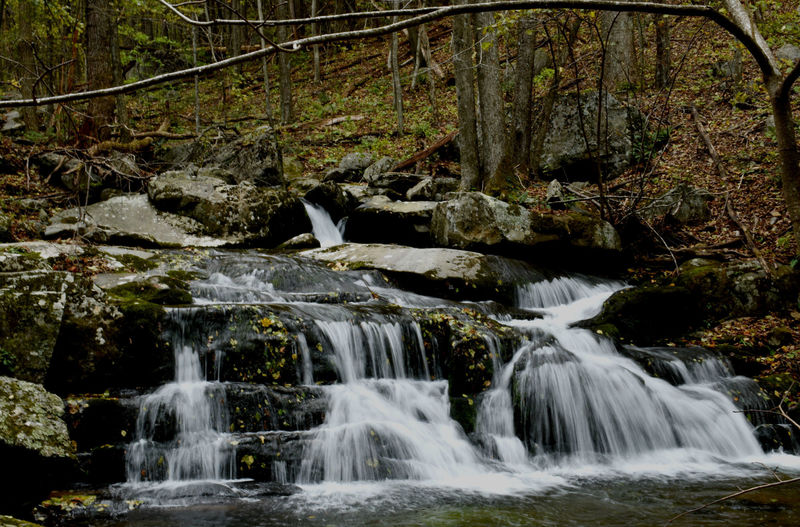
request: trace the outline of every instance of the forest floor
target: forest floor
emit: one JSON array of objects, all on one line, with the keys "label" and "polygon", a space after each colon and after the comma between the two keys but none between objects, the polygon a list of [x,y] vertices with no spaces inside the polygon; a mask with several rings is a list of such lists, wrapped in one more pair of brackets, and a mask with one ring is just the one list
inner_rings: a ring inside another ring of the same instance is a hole
[{"label": "forest floor", "polygon": [[[710,191],[714,196],[710,220],[690,226],[655,225],[658,236],[636,241],[637,255],[631,274],[642,278],[676,273],[673,256],[680,260],[695,252],[714,252],[726,259],[752,259],[754,255],[740,227],[745,226],[769,265],[795,265],[797,253],[781,194],[776,141],[767,124],[771,111],[755,63],[745,55],[741,81],[713,75],[714,64],[733,58],[735,47],[729,36],[712,26],[681,19],[672,24],[674,81],[669,90],[652,90],[653,65],[644,60],[640,67],[643,87],[618,96],[639,107],[655,126],[654,135],[668,129],[668,142],[654,154],[655,163],[635,167],[611,184],[628,183],[614,190],[620,194],[641,184],[649,196],[656,196],[682,182]],[[296,120],[292,124],[279,126],[285,161],[297,172],[317,177],[336,165],[345,153],[360,151],[402,160],[458,128],[447,22],[429,27],[432,53],[444,71],[444,79],[434,75],[434,95],[424,74],[411,89],[413,58],[408,42],[401,38],[400,59],[404,90],[405,133],[398,134],[392,96],[391,74],[387,68],[388,38],[363,41],[348,46],[332,45],[323,50],[322,83],[313,83],[310,50],[292,55]],[[13,219],[12,234],[20,240],[36,237],[44,213],[18,206],[19,198],[46,198],[47,212],[77,203],[80,198],[52,184],[30,167],[29,158],[37,153],[58,147],[46,133],[22,138],[0,137],[0,172],[6,172],[0,183],[0,202]],[[765,318],[730,320],[691,336],[690,342],[712,347],[723,342],[759,349],[759,361],[766,372],[793,372],[799,379],[796,356],[800,351],[799,306],[787,313],[775,313]],[[201,128],[209,134],[237,133],[266,123],[260,63],[200,82]],[[138,94],[127,101],[131,127],[138,131],[156,130],[168,118],[171,133],[194,132],[194,83],[184,82]],[[544,199],[547,182],[515,173],[508,198],[534,208],[547,208]],[[416,170],[436,176],[458,175],[457,152],[453,144],[417,166]],[[725,175],[716,168],[698,131],[691,109],[696,108],[724,165]],[[576,55],[588,72],[597,54],[591,43],[584,43]],[[789,328],[793,339],[775,344],[771,338],[777,328]],[[514,48],[501,45],[501,58],[510,70],[508,51]],[[586,75],[579,88],[592,89],[595,81]],[[733,222],[729,213],[728,201],[742,223]],[[644,42],[646,56],[652,56],[652,42]],[[272,106],[277,109],[277,88],[273,85]],[[536,85],[536,96],[543,96],[547,86]],[[574,83],[567,78],[564,89],[574,89]],[[512,82],[505,82],[509,101]]]}]

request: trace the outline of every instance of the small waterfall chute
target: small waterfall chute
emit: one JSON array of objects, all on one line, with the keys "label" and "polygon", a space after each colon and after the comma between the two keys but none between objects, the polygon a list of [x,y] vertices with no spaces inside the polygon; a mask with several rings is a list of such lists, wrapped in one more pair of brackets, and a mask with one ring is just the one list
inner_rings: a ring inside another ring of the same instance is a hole
[{"label": "small waterfall chute", "polygon": [[320,243],[321,247],[328,247],[344,243],[343,234],[345,224],[342,220],[338,226],[334,223],[330,215],[322,206],[314,204],[304,199],[302,201],[312,225],[312,231],[314,235]]}]

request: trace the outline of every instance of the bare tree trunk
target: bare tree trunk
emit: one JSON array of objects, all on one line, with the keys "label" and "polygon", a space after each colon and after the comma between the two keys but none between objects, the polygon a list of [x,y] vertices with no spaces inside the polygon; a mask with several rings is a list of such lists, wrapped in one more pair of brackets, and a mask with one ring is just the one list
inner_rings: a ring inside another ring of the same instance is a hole
[{"label": "bare tree trunk", "polygon": [[[392,77],[394,100],[394,104],[397,116],[397,128],[398,134],[402,134],[404,130],[403,101],[402,89],[399,69],[398,52],[399,43],[398,32],[393,32],[391,39],[391,43],[390,58]],[[394,0],[394,9],[399,9],[400,5],[399,0]],[[393,17],[395,23],[399,17]]]},{"label": "bare tree trunk", "polygon": [[481,36],[476,43],[476,53],[479,58],[477,68],[478,97],[480,108],[480,133],[483,157],[482,155],[481,177],[485,193],[498,194],[504,190],[508,158],[505,113],[501,84],[501,71],[499,57],[498,43],[495,32],[492,27],[495,22],[493,13],[482,12],[474,15],[476,34]]},{"label": "bare tree trunk", "polygon": [[767,86],[771,96],[771,103],[775,120],[775,130],[781,164],[781,175],[782,191],[788,214],[791,219],[796,247],[796,253],[800,255],[800,153],[795,132],[795,122],[793,118],[790,97],[791,89],[785,90],[779,88],[782,79],[775,79],[771,82],[767,82]]},{"label": "bare tree trunk", "polygon": [[[472,54],[473,50],[473,35],[469,15],[456,15],[453,20],[452,46],[453,50],[453,62],[458,111],[459,133],[458,141],[460,154],[461,174],[460,191],[480,190],[480,162],[479,158],[475,104],[473,64]],[[456,3],[466,3],[461,0]]]},{"label": "bare tree trunk", "polygon": [[[20,37],[18,43],[19,60],[22,67],[20,73],[22,94],[24,98],[34,98],[34,85],[36,78],[36,66],[32,47],[33,43],[32,22],[35,18],[35,5],[29,2],[20,2],[18,9],[18,16],[17,23]],[[39,120],[35,107],[22,108],[22,114],[27,130],[32,131],[37,131],[39,127]]]},{"label": "bare tree trunk", "polygon": [[[267,58],[265,55],[262,59],[262,67],[264,83],[265,99],[265,115],[272,126],[273,114],[270,95],[270,86],[268,70]],[[258,15],[260,20],[264,20],[263,0],[257,0]],[[266,47],[268,42],[261,36],[261,45],[262,49]]]},{"label": "bare tree trunk", "polygon": [[634,85],[637,79],[637,75],[634,57],[634,36],[633,17],[630,12],[603,12],[602,19],[603,36],[606,41],[603,78],[605,87],[611,91],[616,91],[626,85]]},{"label": "bare tree trunk", "polygon": [[[114,83],[114,79],[111,50],[114,31],[111,13],[111,4],[107,2],[96,2],[88,1],[86,5],[86,49],[87,79],[88,89],[93,90],[111,87]],[[114,97],[104,97],[90,100],[87,111],[88,115],[88,129],[83,130],[101,141],[109,139],[111,132],[111,126],[114,121],[116,102]]]},{"label": "bare tree trunk", "polygon": [[531,140],[531,107],[533,83],[536,39],[535,34],[536,20],[532,17],[525,17],[519,20],[518,35],[518,55],[516,67],[514,99],[512,121],[512,160],[523,174],[528,175]]},{"label": "bare tree trunk", "polygon": [[656,45],[655,87],[658,89],[663,89],[669,86],[671,66],[671,48],[670,25],[669,19],[663,15],[655,15]]},{"label": "bare tree trunk", "polygon": [[[321,82],[320,59],[320,45],[313,45],[313,68],[314,82],[317,83]],[[317,16],[318,6],[318,0],[312,0],[311,9],[311,17],[313,18]],[[318,33],[318,26],[316,22],[311,25],[312,36],[316,36]]]},{"label": "bare tree trunk", "polygon": [[[230,50],[227,56],[239,56],[241,53],[241,49],[243,42],[243,27],[238,25],[230,26],[230,39],[229,44]],[[242,13],[241,6],[241,0],[231,0],[231,7],[234,13]],[[236,72],[241,75],[242,71],[242,66],[240,63],[236,68]],[[238,15],[235,15],[231,18],[237,18]]]},{"label": "bare tree trunk", "polygon": [[[290,123],[293,119],[292,85],[291,78],[291,68],[288,54],[284,52],[278,52],[280,93],[281,105],[281,123],[285,124]],[[280,43],[287,41],[287,26],[278,26],[277,31],[277,38]],[[288,11],[286,3],[280,3],[277,10],[279,20],[284,20],[288,17],[287,13]]]}]

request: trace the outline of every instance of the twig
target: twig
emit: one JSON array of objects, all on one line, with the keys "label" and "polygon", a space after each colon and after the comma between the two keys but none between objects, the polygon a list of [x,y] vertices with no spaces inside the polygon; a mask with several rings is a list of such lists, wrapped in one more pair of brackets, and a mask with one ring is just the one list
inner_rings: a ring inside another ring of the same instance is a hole
[{"label": "twig", "polygon": [[775,276],[771,268],[764,258],[761,252],[756,245],[749,230],[745,226],[733,208],[732,202],[728,193],[726,193],[726,211],[729,217],[737,226],[742,231],[748,246],[755,256],[766,273],[771,279]]},{"label": "twig", "polygon": [[691,106],[691,113],[697,129],[716,168],[719,174],[724,180],[728,180],[728,175],[727,171],[722,163],[721,159],[709,136],[707,131],[695,106]]},{"label": "twig", "polygon": [[672,250],[662,236],[658,232],[649,222],[642,218],[642,222],[654,233],[664,246],[667,250],[672,260],[675,267],[675,272],[677,273],[679,269],[679,265],[675,256]]}]

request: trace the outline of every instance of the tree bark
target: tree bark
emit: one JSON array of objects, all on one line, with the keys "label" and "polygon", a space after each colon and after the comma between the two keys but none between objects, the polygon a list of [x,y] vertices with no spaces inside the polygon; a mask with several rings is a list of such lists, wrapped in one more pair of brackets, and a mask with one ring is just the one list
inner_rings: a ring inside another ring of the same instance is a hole
[{"label": "tree bark", "polygon": [[670,22],[668,18],[663,15],[655,15],[656,45],[655,88],[662,89],[668,87],[670,81],[671,63],[671,49]]},{"label": "tree bark", "polygon": [[[320,49],[319,45],[313,45],[313,70],[314,82],[317,83],[321,82],[320,59]],[[312,0],[311,9],[311,17],[313,18],[317,16],[318,6],[318,0]],[[316,36],[318,33],[318,23],[312,23],[312,36]],[[259,17],[263,19],[263,15]]]},{"label": "tree bark", "polygon": [[527,176],[529,168],[531,137],[531,106],[533,85],[536,38],[535,34],[536,20],[532,17],[524,17],[519,21],[518,36],[518,55],[516,69],[512,124],[512,153],[512,158],[519,171]]},{"label": "tree bark", "polygon": [[[112,4],[108,2],[99,2],[87,1],[86,6],[86,48],[87,82],[89,90],[96,90],[110,87],[114,85],[112,46],[112,40],[115,33],[111,14]],[[100,141],[106,141],[111,135],[111,126],[114,121],[116,102],[114,97],[104,97],[90,100],[87,111],[89,117],[85,125],[84,132]]]},{"label": "tree bark", "polygon": [[[35,5],[30,2],[21,2],[18,7],[18,16],[17,23],[20,37],[17,46],[21,67],[19,72],[21,81],[21,91],[24,98],[35,98],[34,87],[36,76],[36,69],[34,56],[32,48],[33,44],[32,22],[35,18]],[[22,115],[27,131],[37,131],[39,127],[39,120],[35,107],[22,108]]]},{"label": "tree bark", "polygon": [[605,40],[605,50],[603,78],[606,89],[616,91],[622,87],[635,84],[637,78],[634,57],[634,31],[632,14],[628,12],[616,11],[611,11],[603,13],[602,20],[603,36]]},{"label": "tree bark", "polygon": [[[262,59],[262,70],[264,82],[265,100],[265,114],[272,127],[273,114],[270,91],[270,85],[267,60],[265,55]],[[264,19],[263,0],[257,0],[257,8],[259,17],[262,21]],[[261,36],[261,44],[262,48],[267,48],[267,41]]]},{"label": "tree bark", "polygon": [[481,159],[481,177],[484,192],[488,194],[498,194],[504,191],[507,166],[507,145],[505,112],[501,84],[501,72],[496,34],[492,27],[494,23],[494,14],[487,12],[481,12],[474,15],[476,30],[476,54],[479,58],[477,66],[477,78],[479,109],[480,143],[483,155]]},{"label": "tree bark", "polygon": [[[392,33],[391,42],[390,59],[392,78],[394,104],[397,117],[397,130],[398,134],[403,134],[404,128],[403,103],[403,97],[402,90],[399,67],[398,54],[399,43],[398,32]],[[395,9],[399,9],[400,4],[399,0],[395,0],[393,4]],[[395,22],[398,17],[394,17]]]},{"label": "tree bark", "polygon": [[[281,123],[286,124],[293,121],[293,109],[292,92],[291,69],[290,62],[288,54],[284,52],[278,52],[281,113]],[[277,31],[278,42],[282,43],[286,41],[288,32],[285,26],[278,26]],[[288,10],[285,2],[279,4],[277,11],[279,19],[286,19]]]},{"label": "tree bark", "polygon": [[789,216],[792,224],[797,254],[800,254],[800,158],[795,131],[795,122],[793,118],[790,97],[783,90],[778,87],[783,79],[774,79],[767,84],[771,94],[771,102],[775,124],[775,130],[781,164],[781,174],[782,192]]},{"label": "tree bark", "polygon": [[480,162],[479,158],[475,104],[474,81],[472,52],[473,48],[473,36],[469,15],[456,15],[453,20],[452,46],[455,83],[457,99],[459,134],[458,140],[460,156],[461,171],[460,190],[465,191],[480,190]]}]

